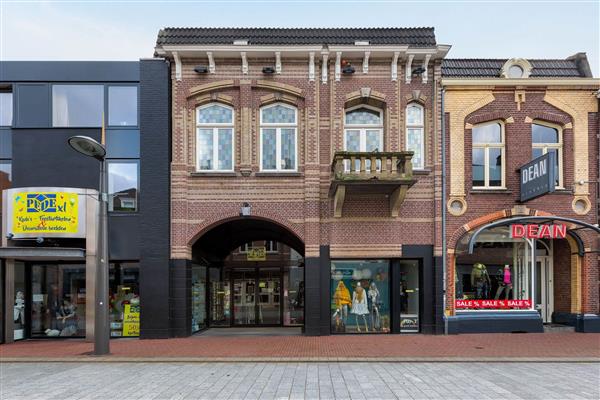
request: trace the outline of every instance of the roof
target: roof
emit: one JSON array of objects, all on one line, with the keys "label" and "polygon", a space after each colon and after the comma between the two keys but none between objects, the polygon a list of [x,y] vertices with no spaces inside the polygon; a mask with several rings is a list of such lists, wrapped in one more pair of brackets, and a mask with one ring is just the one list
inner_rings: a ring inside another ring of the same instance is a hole
[{"label": "roof", "polygon": [[[532,69],[530,77],[535,78],[559,77],[563,78],[568,77],[574,77],[578,78],[587,77],[592,77],[588,61],[585,53],[578,53],[575,55],[565,59],[529,59]],[[500,77],[501,69],[509,59],[444,59],[442,62],[442,77],[468,78],[493,78]]]},{"label": "roof", "polygon": [[170,27],[159,30],[157,40],[157,46],[166,45],[232,45],[235,40],[247,40],[249,45],[354,45],[356,41],[367,41],[372,45],[407,45],[415,47],[428,47],[436,45],[434,29],[429,27],[407,28],[179,28]]}]

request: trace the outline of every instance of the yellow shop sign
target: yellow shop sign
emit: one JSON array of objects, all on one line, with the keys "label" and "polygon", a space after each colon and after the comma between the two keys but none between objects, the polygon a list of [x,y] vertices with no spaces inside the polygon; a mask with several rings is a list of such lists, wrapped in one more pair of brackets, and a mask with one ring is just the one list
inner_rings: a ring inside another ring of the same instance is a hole
[{"label": "yellow shop sign", "polygon": [[79,227],[78,214],[78,194],[65,192],[17,192],[13,194],[13,211],[12,232],[16,234],[46,234],[69,233],[77,233]]}]

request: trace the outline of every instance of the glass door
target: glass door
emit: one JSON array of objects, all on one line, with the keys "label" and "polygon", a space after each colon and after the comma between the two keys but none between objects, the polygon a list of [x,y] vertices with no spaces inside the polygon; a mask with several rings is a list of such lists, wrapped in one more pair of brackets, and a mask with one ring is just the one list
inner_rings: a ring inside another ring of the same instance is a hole
[{"label": "glass door", "polygon": [[257,307],[258,315],[258,319],[257,323],[261,325],[277,325],[281,324],[281,299],[281,273],[279,269],[260,269],[258,273],[258,302]]},{"label": "glass door", "polygon": [[234,320],[234,325],[251,325],[256,324],[256,312],[255,308],[256,294],[256,274],[254,269],[250,269],[248,270],[234,270],[232,273],[233,316]]},{"label": "glass door", "polygon": [[541,315],[544,323],[551,323],[553,310],[553,270],[551,261],[549,257],[538,257],[536,258],[535,285],[535,307]]},{"label": "glass door", "polygon": [[420,294],[419,290],[420,284],[420,272],[418,260],[401,260],[399,263],[400,285],[400,332],[419,332],[420,328],[419,316],[420,314]]}]

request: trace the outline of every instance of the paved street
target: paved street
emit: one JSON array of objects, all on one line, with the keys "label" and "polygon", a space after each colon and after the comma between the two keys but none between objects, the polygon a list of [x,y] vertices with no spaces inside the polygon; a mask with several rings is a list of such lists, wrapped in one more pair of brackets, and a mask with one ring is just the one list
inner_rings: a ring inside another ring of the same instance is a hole
[{"label": "paved street", "polygon": [[0,363],[1,399],[121,399],[319,399],[503,399],[600,399],[600,364],[596,363],[375,363],[350,362],[344,363]]}]

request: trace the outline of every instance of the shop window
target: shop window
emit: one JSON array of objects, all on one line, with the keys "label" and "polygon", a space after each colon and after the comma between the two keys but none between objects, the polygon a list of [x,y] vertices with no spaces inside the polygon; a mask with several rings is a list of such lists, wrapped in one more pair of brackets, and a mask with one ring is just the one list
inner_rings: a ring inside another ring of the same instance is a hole
[{"label": "shop window", "polygon": [[209,298],[210,322],[211,326],[229,326],[231,323],[231,296],[229,274],[228,270],[223,271],[219,268],[209,268],[209,281],[210,285]]},{"label": "shop window", "polygon": [[[304,282],[304,268],[303,264],[298,266],[293,266],[285,267],[283,271],[284,299],[284,325],[289,326],[296,326],[304,324],[305,285]],[[292,262],[295,259],[291,258]]]},{"label": "shop window", "polygon": [[333,333],[390,333],[390,305],[389,262],[384,260],[372,261],[363,260],[361,261],[333,261],[331,267],[331,329]]},{"label": "shop window", "polygon": [[221,104],[210,104],[197,108],[197,171],[201,172],[206,171],[233,171],[234,159],[234,113],[232,108]]},{"label": "shop window", "polygon": [[207,267],[198,265],[192,265],[192,281],[191,285],[192,303],[192,320],[191,325],[192,329],[192,333],[198,332],[198,331],[207,327],[206,304],[207,269]]},{"label": "shop window", "polygon": [[26,317],[27,311],[25,297],[26,299],[25,282],[25,267],[23,262],[15,262],[14,269],[14,291],[13,320],[13,340],[20,340],[25,338],[27,318]]},{"label": "shop window", "polygon": [[52,85],[52,105],[53,127],[101,127],[104,108],[104,86],[100,85]]},{"label": "shop window", "polygon": [[406,113],[406,150],[414,152],[412,159],[413,168],[418,169],[424,169],[424,157],[425,153],[424,148],[424,144],[425,140],[424,135],[424,108],[420,105],[416,103],[412,103],[407,106]]},{"label": "shop window", "polygon": [[13,99],[12,92],[8,91],[0,91],[0,127],[8,127],[12,126],[13,118]]},{"label": "shop window", "polygon": [[[507,227],[489,229],[480,235],[475,245],[473,254],[469,254],[465,251],[461,251],[456,260],[455,285],[456,309],[464,310],[494,309],[498,310],[513,309],[530,309],[532,305],[532,286],[531,251],[528,244],[522,239],[512,239]],[[463,244],[466,248],[466,236]]]},{"label": "shop window", "polygon": [[109,295],[109,303],[110,333],[111,337],[135,337],[139,336],[140,326],[140,315],[141,309],[139,291],[139,264],[135,263],[111,263],[110,268]]},{"label": "shop window", "polygon": [[505,152],[504,141],[504,128],[502,124],[497,122],[479,125],[472,128],[472,180],[473,188],[504,188],[504,167]]},{"label": "shop window", "polygon": [[260,142],[261,162],[260,167],[261,171],[268,171],[272,172],[285,171],[297,171],[297,108],[282,104],[275,104],[261,108],[260,113],[260,121],[261,129]]},{"label": "shop window", "polygon": [[278,243],[277,241],[269,240],[265,242],[266,252],[269,253],[277,253],[278,251]]},{"label": "shop window", "polygon": [[108,176],[109,206],[109,211],[122,212],[134,212],[138,210],[137,202],[139,186],[139,162],[132,160],[110,160],[108,163]]},{"label": "shop window", "polygon": [[534,159],[549,152],[555,153],[555,160],[554,171],[556,179],[555,184],[558,188],[563,188],[563,178],[562,174],[563,156],[562,129],[547,124],[533,123],[532,126],[532,159]]},{"label": "shop window", "polygon": [[108,89],[108,126],[138,126],[138,90],[137,86],[110,86]]},{"label": "shop window", "polygon": [[31,268],[31,337],[74,337],[85,337],[86,293],[85,266],[78,264],[34,264]]},{"label": "shop window", "polygon": [[[351,152],[366,152],[383,151],[383,123],[382,112],[383,111],[365,106],[359,106],[358,108],[354,108],[346,111],[345,116],[344,145],[344,150]],[[369,172],[371,160],[366,160],[365,168]],[[360,160],[356,160],[356,170],[360,172]],[[345,163],[345,169],[350,171],[350,166],[349,161]],[[381,170],[380,161],[378,160],[377,170]]]}]

